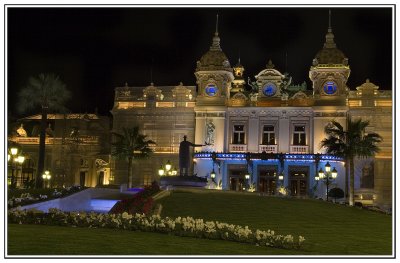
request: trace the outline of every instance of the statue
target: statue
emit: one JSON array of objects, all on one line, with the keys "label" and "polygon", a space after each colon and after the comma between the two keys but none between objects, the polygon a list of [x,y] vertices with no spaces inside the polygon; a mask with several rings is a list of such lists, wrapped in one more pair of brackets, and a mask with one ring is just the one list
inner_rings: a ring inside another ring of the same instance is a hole
[{"label": "statue", "polygon": [[52,130],[50,122],[48,126],[46,129],[46,135],[52,137],[54,136],[53,130]]},{"label": "statue", "polygon": [[214,143],[214,138],[215,132],[214,134],[215,128],[215,126],[212,120],[210,120],[206,125],[206,139],[205,144],[208,145],[213,145]]},{"label": "statue", "polygon": [[252,93],[258,93],[259,89],[257,82],[251,82],[250,77],[248,77],[248,82],[247,84],[251,87],[252,91]]},{"label": "statue", "polygon": [[179,162],[180,176],[188,176],[188,172],[190,165],[191,158],[190,157],[190,146],[195,147],[201,147],[206,145],[200,145],[194,144],[186,140],[188,136],[184,135],[184,140],[180,143],[179,152]]},{"label": "statue", "polygon": [[27,137],[27,133],[23,127],[23,125],[21,122],[21,126],[17,129],[17,133],[19,137]]}]

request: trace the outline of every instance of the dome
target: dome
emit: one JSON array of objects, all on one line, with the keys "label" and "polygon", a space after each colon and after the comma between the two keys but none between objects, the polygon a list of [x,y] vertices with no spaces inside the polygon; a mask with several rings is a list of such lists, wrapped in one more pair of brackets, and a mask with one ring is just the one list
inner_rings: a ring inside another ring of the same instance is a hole
[{"label": "dome", "polygon": [[218,35],[218,33],[215,33],[211,47],[210,45],[210,50],[205,53],[197,63],[197,66],[196,71],[205,70],[227,70],[232,71],[228,58],[222,50],[220,46],[220,39]]},{"label": "dome", "polygon": [[347,58],[341,50],[340,50],[336,47],[336,43],[334,41],[334,35],[330,27],[327,34],[326,35],[326,42],[324,43],[324,47],[316,54],[315,59],[313,65],[315,66],[319,64],[342,64],[347,65]]}]

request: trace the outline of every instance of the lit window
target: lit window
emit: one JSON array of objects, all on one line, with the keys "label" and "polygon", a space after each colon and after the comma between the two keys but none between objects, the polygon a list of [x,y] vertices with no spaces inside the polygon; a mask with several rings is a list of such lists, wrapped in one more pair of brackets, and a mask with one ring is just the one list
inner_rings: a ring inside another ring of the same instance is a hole
[{"label": "lit window", "polygon": [[263,128],[263,133],[262,144],[265,145],[275,145],[275,135],[274,126],[270,125],[265,125]]},{"label": "lit window", "polygon": [[244,125],[234,125],[233,130],[233,144],[245,144],[245,136]]},{"label": "lit window", "polygon": [[306,135],[305,126],[303,125],[296,125],[295,127],[294,125],[293,141],[293,145],[306,145]]}]

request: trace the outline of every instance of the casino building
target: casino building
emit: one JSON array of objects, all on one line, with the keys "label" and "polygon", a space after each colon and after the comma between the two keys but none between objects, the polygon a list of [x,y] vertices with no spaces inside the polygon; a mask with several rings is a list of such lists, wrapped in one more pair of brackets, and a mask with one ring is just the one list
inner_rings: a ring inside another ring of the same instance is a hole
[{"label": "casino building", "polygon": [[[379,87],[367,80],[355,89],[346,86],[351,70],[348,58],[336,45],[330,25],[322,47],[310,61],[309,77],[313,87],[307,88],[306,84],[294,85],[289,74],[280,72],[270,59],[253,80],[244,78],[245,67],[238,61],[233,67],[221,47],[219,34],[215,31],[210,48],[197,62],[195,73],[198,86],[186,86],[181,83],[175,86],[156,86],[152,83],[146,87],[116,87],[113,110],[113,131],[118,131],[123,127],[140,126],[141,132],[157,143],[153,157],[147,160],[134,163],[135,184],[146,184],[159,178],[157,170],[168,161],[177,169],[179,144],[185,134],[189,142],[208,145],[194,149],[192,171],[195,176],[210,178],[211,173],[215,174],[215,184],[208,187],[237,191],[242,191],[250,186],[256,191],[272,196],[284,188],[291,196],[306,197],[326,197],[326,187],[323,182],[315,180],[316,173],[328,163],[337,170],[338,176],[329,188],[338,187],[345,190],[345,172],[343,159],[325,154],[319,143],[325,138],[324,127],[333,119],[345,126],[347,118],[359,118],[371,120],[369,129],[383,135],[383,142],[379,145],[381,152],[374,158],[357,160],[355,181],[356,199],[365,203],[391,208],[392,186],[392,91],[380,91]],[[116,183],[122,183],[126,170],[126,164],[113,160],[111,172],[115,177]]]}]

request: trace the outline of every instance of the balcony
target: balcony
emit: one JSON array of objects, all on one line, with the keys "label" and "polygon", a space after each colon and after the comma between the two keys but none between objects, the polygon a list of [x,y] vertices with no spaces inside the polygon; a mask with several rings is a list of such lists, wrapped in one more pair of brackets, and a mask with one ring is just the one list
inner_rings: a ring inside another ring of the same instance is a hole
[{"label": "balcony", "polygon": [[309,146],[305,145],[293,145],[291,146],[290,147],[290,153],[304,154],[309,153]]},{"label": "balcony", "polygon": [[[39,144],[40,138],[38,137],[14,137],[10,139],[10,140],[23,145],[29,145],[27,144],[34,145]],[[60,137],[46,137],[45,142],[45,144],[63,144],[63,140],[65,144],[66,143],[70,143],[75,140],[68,137],[69,138],[64,138],[64,140]],[[77,142],[81,144],[98,144],[99,142],[99,137],[97,136],[80,136]]]},{"label": "balcony", "polygon": [[230,144],[229,147],[229,152],[247,152],[247,145],[243,144]]},{"label": "balcony", "polygon": [[259,151],[260,153],[264,151],[267,153],[277,153],[277,149],[278,149],[277,145],[259,145]]}]

